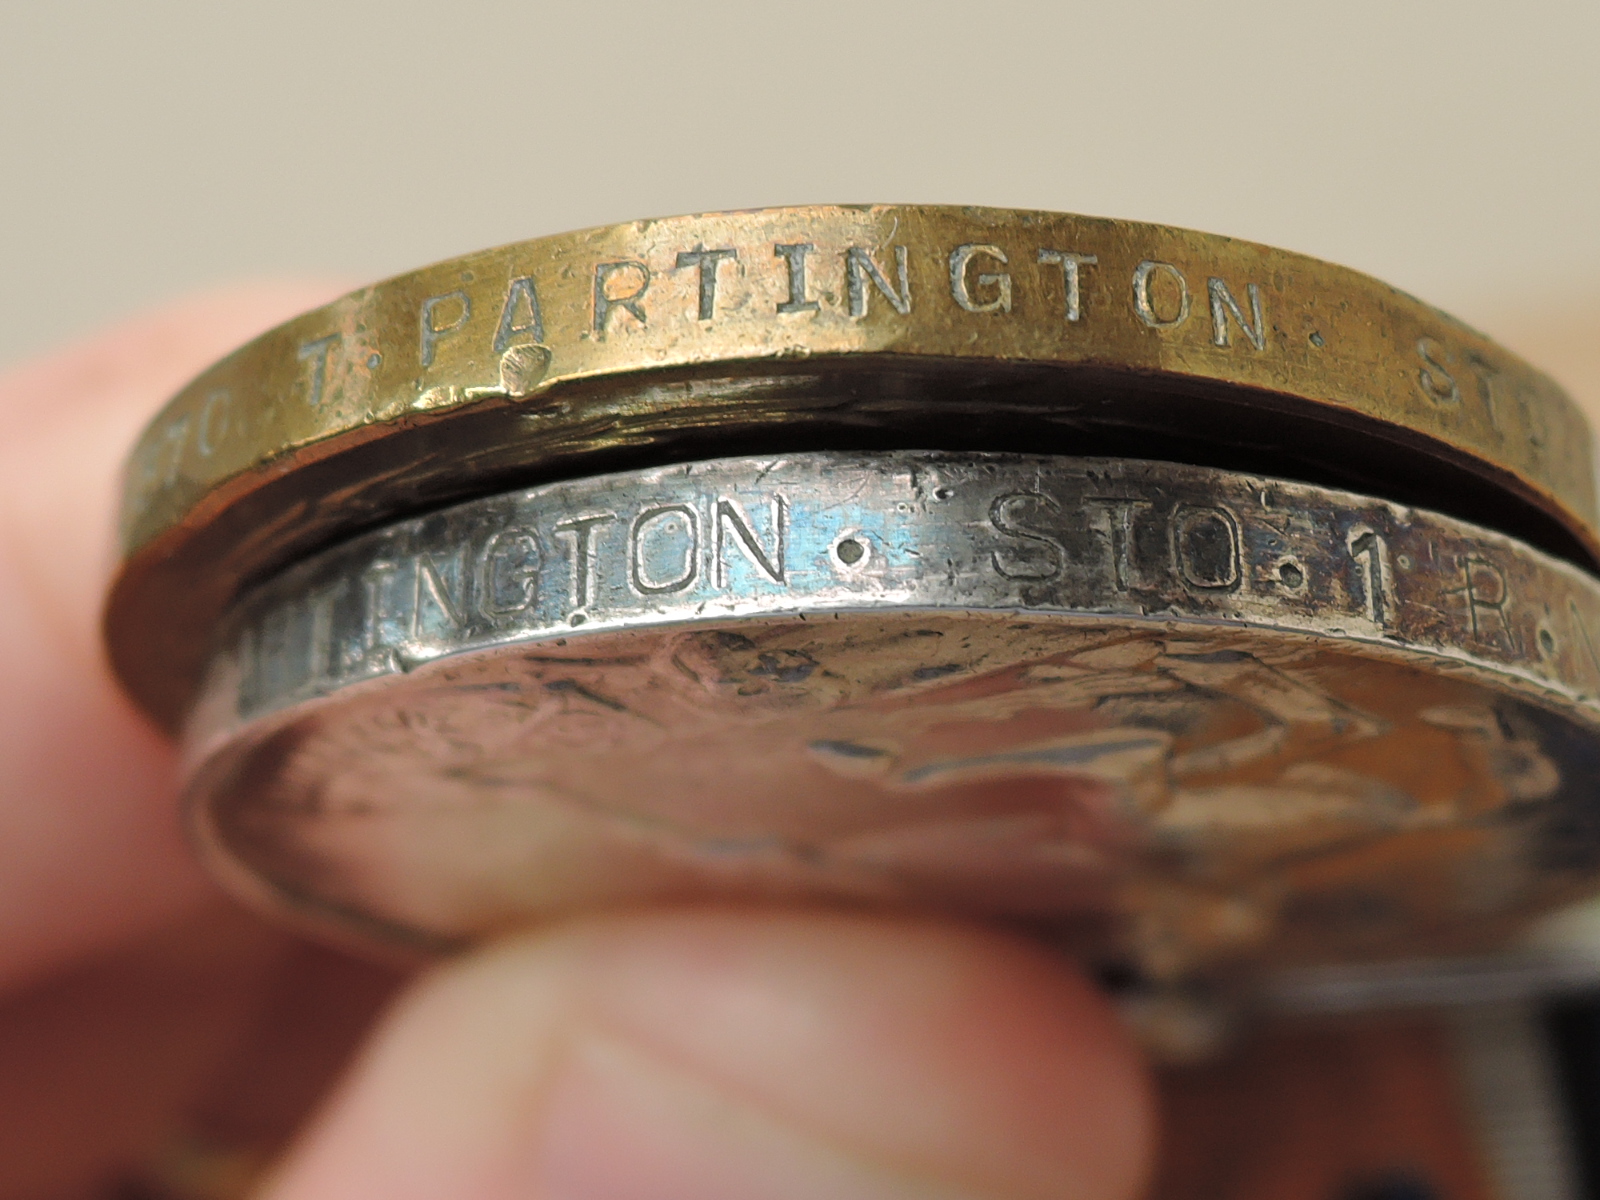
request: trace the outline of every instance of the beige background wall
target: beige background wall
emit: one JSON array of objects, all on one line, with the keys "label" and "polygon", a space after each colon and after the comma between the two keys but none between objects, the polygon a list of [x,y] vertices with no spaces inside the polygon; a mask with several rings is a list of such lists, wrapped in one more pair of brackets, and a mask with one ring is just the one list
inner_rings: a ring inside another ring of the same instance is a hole
[{"label": "beige background wall", "polygon": [[270,3],[5,0],[0,14],[0,363],[29,355],[147,302],[239,276],[312,272],[362,281],[463,250],[583,225],[692,210],[818,200],[929,200],[1069,209],[1190,225],[1292,247],[1374,272],[1535,351],[1563,321],[1570,327],[1543,357],[1576,383],[1600,332],[1600,199],[1600,4],[1593,0],[1405,0],[1076,2],[791,0],[781,3],[488,0],[276,0]]}]

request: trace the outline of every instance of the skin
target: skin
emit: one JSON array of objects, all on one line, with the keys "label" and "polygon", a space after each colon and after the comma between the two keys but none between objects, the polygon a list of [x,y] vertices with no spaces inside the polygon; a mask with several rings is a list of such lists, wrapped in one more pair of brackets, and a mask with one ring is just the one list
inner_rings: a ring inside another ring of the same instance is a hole
[{"label": "skin", "polygon": [[[257,1193],[272,1200],[424,1200],[763,1200],[979,1197],[1132,1200],[1145,1186],[1153,1139],[1149,1082],[1135,1049],[1103,999],[1069,964],[1026,941],[982,927],[804,909],[719,908],[610,913],[533,932],[421,972],[399,972],[303,944],[233,908],[196,869],[177,827],[174,753],[118,693],[101,656],[97,619],[110,566],[114,481],[124,449],[165,397],[210,361],[271,324],[330,298],[336,289],[307,282],[233,290],[151,313],[0,379],[0,674],[0,1200],[112,1196],[119,1183],[173,1174],[186,1161],[244,1173],[270,1147],[276,1160]],[[176,1149],[193,1142],[251,1153],[185,1159]]]}]

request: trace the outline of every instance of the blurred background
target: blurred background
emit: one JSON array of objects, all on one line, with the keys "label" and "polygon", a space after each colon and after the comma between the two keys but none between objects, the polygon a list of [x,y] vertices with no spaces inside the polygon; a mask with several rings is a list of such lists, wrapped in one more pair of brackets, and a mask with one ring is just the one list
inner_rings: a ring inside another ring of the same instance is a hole
[{"label": "blurred background", "polygon": [[264,5],[180,0],[11,2],[0,39],[0,270],[0,365],[34,354],[150,302],[243,276],[313,273],[362,282],[463,251],[581,226],[696,210],[817,201],[957,202],[1072,210],[1192,226],[1292,248],[1376,273],[1518,346],[1583,392],[1600,361],[1600,5],[1593,0],[1341,0],[1337,3],[838,2],[540,3],[535,0],[280,0]]}]

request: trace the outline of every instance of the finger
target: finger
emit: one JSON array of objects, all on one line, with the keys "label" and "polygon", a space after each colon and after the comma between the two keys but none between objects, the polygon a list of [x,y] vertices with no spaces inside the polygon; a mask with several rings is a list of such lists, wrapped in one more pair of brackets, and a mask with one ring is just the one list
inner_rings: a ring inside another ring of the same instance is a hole
[{"label": "finger", "polygon": [[344,1064],[397,980],[391,972],[300,942],[219,901],[164,929],[0,1000],[0,1198],[195,1195],[195,1174],[242,1176],[282,1148]]},{"label": "finger", "polygon": [[392,1200],[761,1200],[1072,1196],[1086,1200],[1131,1200],[1141,1186],[1150,1134],[1149,1099],[1135,1053],[1103,999],[1060,960],[998,933],[918,922],[837,915],[690,911],[600,918],[500,946],[435,974],[396,1012],[332,1106],[265,1194],[269,1200],[331,1200],[373,1195]]},{"label": "finger", "polygon": [[207,913],[6,997],[0,1010],[0,1197],[86,1197],[144,1160],[184,1117],[191,1101],[247,1027],[286,940],[223,909]]},{"label": "finger", "polygon": [[150,315],[0,378],[0,584],[0,832],[0,991],[154,927],[196,903],[208,891],[183,845],[175,814],[171,749],[125,702],[104,665],[98,633],[99,608],[112,556],[114,494],[120,463],[140,427],[168,396],[205,365],[249,337],[333,293],[328,285],[305,283],[249,288],[199,299]]}]

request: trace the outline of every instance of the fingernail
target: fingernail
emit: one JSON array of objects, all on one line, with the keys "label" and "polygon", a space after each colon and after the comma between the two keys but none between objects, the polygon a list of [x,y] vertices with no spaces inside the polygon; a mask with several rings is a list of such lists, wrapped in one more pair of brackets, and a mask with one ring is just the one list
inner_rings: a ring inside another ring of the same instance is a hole
[{"label": "fingernail", "polygon": [[681,1069],[622,1042],[590,1036],[576,1044],[547,1091],[543,1127],[533,1146],[526,1194],[562,1200],[970,1200],[975,1194],[917,1174],[903,1165],[867,1161]]}]

